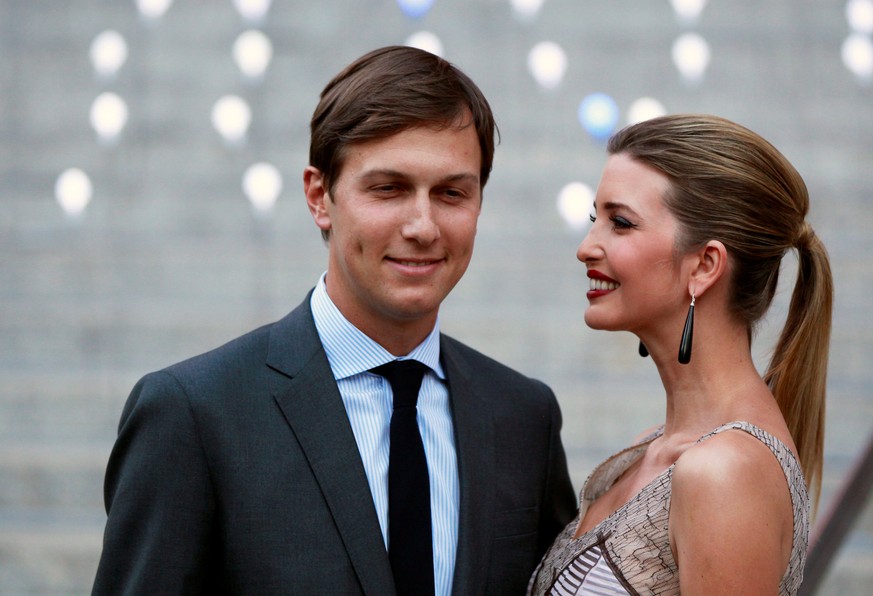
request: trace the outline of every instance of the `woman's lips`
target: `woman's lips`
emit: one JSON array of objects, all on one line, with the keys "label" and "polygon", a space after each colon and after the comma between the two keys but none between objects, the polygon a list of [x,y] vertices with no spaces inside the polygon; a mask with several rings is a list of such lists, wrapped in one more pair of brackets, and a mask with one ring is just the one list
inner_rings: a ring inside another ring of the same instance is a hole
[{"label": "woman's lips", "polygon": [[588,270],[587,275],[589,279],[589,290],[586,295],[590,299],[603,296],[617,289],[620,285],[617,281],[596,270]]}]

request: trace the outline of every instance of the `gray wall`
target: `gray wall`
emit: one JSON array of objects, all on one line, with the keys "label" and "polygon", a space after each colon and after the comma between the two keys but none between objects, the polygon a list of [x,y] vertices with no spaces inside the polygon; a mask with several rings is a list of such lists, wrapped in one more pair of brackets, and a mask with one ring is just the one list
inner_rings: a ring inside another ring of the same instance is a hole
[{"label": "gray wall", "polygon": [[[873,342],[868,304],[873,288],[873,204],[873,109],[870,86],[861,85],[840,61],[840,45],[850,32],[842,0],[711,0],[695,24],[680,23],[667,2],[547,0],[537,18],[524,23],[514,17],[508,0],[437,0],[429,14],[416,22],[405,17],[394,0],[276,0],[261,29],[272,39],[276,56],[261,84],[245,83],[229,55],[235,37],[247,28],[230,1],[177,0],[158,23],[145,23],[130,0],[0,0],[0,592],[38,594],[86,593],[89,589],[101,547],[103,471],[126,394],[140,375],[215,346],[255,326],[277,319],[298,303],[326,265],[326,251],[306,209],[300,183],[308,147],[307,124],[321,87],[345,64],[371,48],[400,42],[421,29],[439,35],[447,57],[472,75],[493,103],[502,135],[480,225],[476,255],[470,269],[443,309],[443,329],[554,387],[565,414],[564,436],[577,486],[599,460],[661,417],[661,387],[650,360],[639,359],[632,336],[591,332],[582,321],[587,281],[573,254],[582,234],[566,226],[555,208],[558,191],[571,180],[595,186],[604,160],[603,148],[577,124],[576,109],[581,98],[596,91],[612,94],[623,113],[638,96],[656,96],[670,112],[711,112],[738,120],[776,143],[804,175],[813,199],[811,221],[831,251],[837,291],[829,390],[823,513],[873,429]],[[864,593],[873,590],[873,513],[868,510],[834,565],[822,594]],[[231,148],[222,143],[208,120],[212,104],[223,94],[238,93],[252,104],[253,118],[247,145]],[[239,184],[249,164],[264,159],[278,166],[285,187],[271,215],[255,218]],[[87,121],[91,102],[101,91],[115,91],[127,101],[131,118],[115,146],[100,145]],[[670,59],[670,46],[686,30],[703,34],[712,49],[712,62],[701,85],[684,85]],[[570,58],[565,80],[557,90],[541,91],[526,68],[527,51],[547,38],[562,45]],[[104,29],[116,29],[127,38],[130,56],[115,80],[97,80],[88,58],[89,44]],[[55,179],[68,167],[82,167],[94,182],[93,200],[81,219],[67,219],[54,198]],[[787,283],[755,347],[763,360],[785,310]]]}]

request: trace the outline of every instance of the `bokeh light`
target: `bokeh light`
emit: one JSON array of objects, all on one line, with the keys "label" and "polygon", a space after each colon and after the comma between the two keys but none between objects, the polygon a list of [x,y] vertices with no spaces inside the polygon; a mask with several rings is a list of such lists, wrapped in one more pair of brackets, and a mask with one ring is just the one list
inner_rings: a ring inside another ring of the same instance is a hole
[{"label": "bokeh light", "polygon": [[683,21],[690,23],[696,22],[707,3],[707,0],[669,0],[677,16]]},{"label": "bokeh light", "polygon": [[172,4],[173,0],[136,0],[136,4],[139,11],[142,16],[150,20],[156,20],[161,18],[165,14]]},{"label": "bokeh light", "polygon": [[539,85],[546,89],[553,89],[559,86],[562,81],[567,68],[567,56],[563,49],[556,43],[549,41],[543,41],[535,45],[529,53],[527,62],[529,70]]},{"label": "bokeh light", "polygon": [[427,14],[432,7],[435,0],[396,0],[402,12],[408,17],[412,19],[418,19]]},{"label": "bokeh light", "polygon": [[873,43],[867,36],[855,33],[849,36],[842,45],[841,52],[841,56],[844,64],[862,83],[869,83],[873,77]]},{"label": "bokeh light", "polygon": [[234,60],[241,72],[250,79],[260,79],[266,71],[271,61],[273,54],[273,48],[270,40],[263,32],[256,30],[248,30],[239,35],[233,45],[232,52]]},{"label": "bokeh light", "polygon": [[514,13],[519,20],[533,20],[539,13],[545,0],[510,0]]},{"label": "bokeh light", "polygon": [[588,185],[578,181],[570,183],[563,187],[559,193],[557,201],[557,209],[561,217],[573,230],[581,232],[587,229],[590,224],[590,217],[595,194]]},{"label": "bokeh light", "polygon": [[90,122],[101,141],[109,143],[114,142],[122,132],[128,120],[128,109],[124,100],[115,93],[106,92],[99,95],[92,104],[89,116]]},{"label": "bokeh light", "polygon": [[615,102],[609,95],[602,93],[596,93],[586,96],[579,105],[578,118],[581,125],[591,136],[598,140],[606,140],[614,131],[619,119],[619,111]]},{"label": "bokeh light", "polygon": [[444,53],[444,47],[440,38],[435,34],[428,31],[420,31],[409,36],[405,42],[406,46],[417,48],[431,53],[437,56],[443,57]]},{"label": "bokeh light", "polygon": [[710,61],[710,47],[703,37],[695,33],[686,33],[677,38],[672,47],[672,59],[684,81],[690,84],[697,84],[702,80]]},{"label": "bokeh light", "polygon": [[106,30],[96,36],[90,45],[90,59],[97,75],[103,78],[109,78],[114,76],[126,61],[128,54],[128,48],[125,38],[116,30]]},{"label": "bokeh light", "polygon": [[272,0],[232,0],[235,6],[242,18],[248,22],[255,24],[261,23],[264,19],[272,4]]},{"label": "bokeh light", "polygon": [[91,180],[80,168],[70,168],[61,173],[55,184],[55,198],[67,216],[75,218],[81,216],[92,199],[93,190]]},{"label": "bokeh light", "polygon": [[846,17],[851,30],[854,32],[868,35],[873,34],[873,0],[849,0],[846,6]]},{"label": "bokeh light", "polygon": [[650,97],[641,97],[633,102],[628,110],[627,119],[627,124],[634,124],[667,114],[666,109],[660,101]]},{"label": "bokeh light", "polygon": [[216,130],[229,145],[237,144],[244,141],[251,121],[251,111],[247,102],[238,96],[228,95],[219,99],[214,105],[211,115],[212,124]]},{"label": "bokeh light", "polygon": [[272,210],[283,187],[282,177],[277,168],[271,164],[264,162],[254,164],[247,169],[243,176],[242,189],[257,213],[265,213]]}]

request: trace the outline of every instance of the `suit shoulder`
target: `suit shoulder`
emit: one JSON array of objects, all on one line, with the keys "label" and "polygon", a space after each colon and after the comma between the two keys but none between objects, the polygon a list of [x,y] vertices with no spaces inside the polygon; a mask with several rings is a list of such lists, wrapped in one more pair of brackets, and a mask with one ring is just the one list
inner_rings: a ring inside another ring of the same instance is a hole
[{"label": "suit shoulder", "polygon": [[254,393],[265,386],[263,381],[267,368],[265,363],[270,324],[247,333],[207,352],[186,359],[159,370],[147,373],[138,380],[129,395],[122,411],[120,429],[130,419],[148,420],[153,417],[165,424],[168,419],[189,420],[192,414],[196,420],[205,415],[211,417],[222,417],[239,413],[239,409],[251,405],[258,395],[270,396],[269,392]]},{"label": "suit shoulder", "polygon": [[269,343],[270,331],[276,323],[271,323],[246,333],[212,349],[168,366],[159,372],[168,374],[181,380],[188,379],[193,379],[203,375],[213,375],[222,371],[228,372],[251,363],[264,361]]}]

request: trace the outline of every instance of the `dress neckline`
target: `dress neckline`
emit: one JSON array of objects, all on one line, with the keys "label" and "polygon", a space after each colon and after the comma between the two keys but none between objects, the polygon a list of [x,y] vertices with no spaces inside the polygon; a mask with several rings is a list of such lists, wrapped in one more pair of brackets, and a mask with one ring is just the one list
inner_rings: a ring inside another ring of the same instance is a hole
[{"label": "dress neckline", "polygon": [[[572,525],[572,534],[568,537],[573,541],[580,541],[590,537],[602,534],[601,528],[637,501],[648,490],[655,484],[660,482],[665,476],[671,474],[675,462],[652,479],[623,504],[590,529],[576,537],[578,528],[591,503],[608,490],[627,469],[641,458],[653,441],[663,435],[663,425],[633,445],[629,446],[614,454],[595,467],[584,483],[580,492],[579,505],[579,512],[576,523]],[[615,471],[610,471],[610,475],[602,480],[608,480],[608,487],[602,490],[600,494],[590,500],[586,498],[586,493],[592,480],[599,480],[596,475],[613,462],[632,453],[633,457],[626,461],[624,466]]]}]

